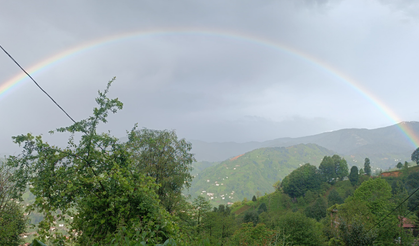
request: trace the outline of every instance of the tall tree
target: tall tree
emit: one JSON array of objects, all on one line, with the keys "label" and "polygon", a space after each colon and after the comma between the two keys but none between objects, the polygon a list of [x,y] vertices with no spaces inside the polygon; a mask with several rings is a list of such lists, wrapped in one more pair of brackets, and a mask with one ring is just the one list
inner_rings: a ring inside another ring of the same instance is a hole
[{"label": "tall tree", "polygon": [[[100,92],[96,100],[98,107],[93,109],[93,115],[68,127],[58,128],[57,132],[68,133],[70,137],[66,148],[60,148],[43,141],[41,136],[35,136],[29,134],[13,137],[15,143],[23,147],[22,155],[16,156],[10,156],[7,161],[8,165],[16,170],[14,178],[20,194],[25,191],[29,184],[31,191],[37,198],[34,203],[29,209],[33,211],[36,209],[44,212],[45,218],[38,226],[38,233],[44,241],[47,237],[53,240],[52,244],[56,244],[61,240],[65,240],[63,235],[57,232],[51,232],[50,227],[58,220],[65,220],[69,225],[70,230],[76,231],[79,235],[69,234],[78,244],[85,245],[106,245],[118,235],[125,233],[137,238],[128,237],[127,240],[142,241],[152,244],[165,242],[169,238],[179,238],[179,232],[169,213],[161,207],[156,193],[158,186],[152,177],[147,177],[143,174],[135,171],[131,154],[119,140],[108,133],[98,134],[98,124],[107,122],[107,116],[111,113],[115,113],[122,108],[123,104],[117,99],[110,99],[106,96],[113,80],[108,83],[104,92]],[[74,135],[80,136],[76,142]]]},{"label": "tall tree", "polygon": [[370,160],[369,158],[365,158],[364,166],[364,170],[365,174],[368,174],[366,175],[371,176],[371,171]]},{"label": "tall tree", "polygon": [[304,195],[306,191],[311,190],[319,190],[321,183],[321,178],[319,173],[316,167],[307,163],[293,171],[287,176],[282,180],[281,187],[285,193],[292,197],[299,197]]},{"label": "tall tree", "polygon": [[353,186],[357,184],[359,179],[358,169],[357,166],[352,166],[351,169],[349,176],[348,176],[350,181]]},{"label": "tall tree", "polygon": [[204,222],[207,215],[211,210],[211,207],[210,202],[203,197],[201,196],[196,197],[193,202],[193,207],[196,212],[196,217],[198,232],[199,233],[201,229],[202,226],[203,228],[202,222],[203,220]]},{"label": "tall tree", "polygon": [[179,139],[174,131],[162,130],[153,130],[144,128],[144,129],[133,131],[129,134],[129,140],[127,144],[128,149],[132,152],[136,171],[143,173],[148,176],[152,177],[159,186],[157,193],[161,202],[168,212],[172,213],[176,206],[182,198],[181,191],[185,188],[189,188],[192,177],[190,173],[192,169],[192,162],[196,160],[190,152],[192,148],[191,144],[184,139]]},{"label": "tall tree", "polygon": [[409,167],[409,165],[407,161],[406,160],[404,164],[404,168],[406,171]]},{"label": "tall tree", "polygon": [[416,162],[417,165],[419,165],[419,147],[412,153],[411,158],[411,160],[415,162]]},{"label": "tall tree", "polygon": [[319,169],[325,181],[331,184],[336,183],[337,179],[341,180],[348,175],[348,166],[346,160],[337,155],[333,155],[332,157],[326,156],[323,159],[319,166]]},{"label": "tall tree", "polygon": [[219,205],[218,209],[214,209],[214,212],[210,212],[204,224],[205,224],[206,234],[210,236],[211,244],[212,245],[224,244],[228,237],[230,237],[236,229],[236,224],[234,214],[231,214],[231,209],[227,206]]},{"label": "tall tree", "polygon": [[399,163],[395,166],[399,169],[403,168],[403,164],[401,162],[397,162]]}]

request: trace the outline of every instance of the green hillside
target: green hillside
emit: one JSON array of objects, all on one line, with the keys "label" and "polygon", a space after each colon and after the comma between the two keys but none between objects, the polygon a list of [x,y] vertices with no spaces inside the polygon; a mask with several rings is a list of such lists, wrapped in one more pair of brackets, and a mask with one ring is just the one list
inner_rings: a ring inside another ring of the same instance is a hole
[{"label": "green hillside", "polygon": [[262,142],[234,143],[230,142],[226,143],[209,143],[193,140],[191,142],[193,146],[192,152],[195,154],[195,158],[200,161],[204,160],[209,161],[221,161],[259,148],[274,147],[284,147],[293,146],[299,144],[316,144],[333,151],[347,159],[349,165],[355,165],[361,167],[365,158],[368,157],[371,161],[371,166],[387,170],[389,167],[393,167],[399,162],[410,161],[410,154],[415,150],[411,140],[402,129],[407,128],[414,134],[419,135],[419,122],[399,122],[401,123],[386,127],[375,129],[345,129],[308,136],[295,138],[280,138],[268,141]]},{"label": "green hillside", "polygon": [[193,170],[191,171],[191,175],[196,176],[203,171],[208,168],[215,165],[219,164],[219,162],[215,162],[199,161],[201,162],[196,162],[192,163],[192,166]]},{"label": "green hillside", "polygon": [[251,151],[240,156],[224,161],[215,166],[210,167],[194,177],[189,193],[193,196],[204,195],[209,198],[216,204],[226,203],[241,200],[246,197],[250,199],[253,195],[262,194],[274,191],[273,184],[282,179],[292,171],[301,165],[307,163],[318,165],[325,155],[333,155],[333,152],[315,144],[301,144],[296,146],[286,147],[263,148]]}]

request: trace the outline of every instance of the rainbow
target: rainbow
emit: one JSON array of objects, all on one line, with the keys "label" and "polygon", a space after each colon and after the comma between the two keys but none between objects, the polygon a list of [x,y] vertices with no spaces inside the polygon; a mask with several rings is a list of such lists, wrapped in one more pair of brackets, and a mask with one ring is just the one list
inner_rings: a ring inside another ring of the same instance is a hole
[{"label": "rainbow", "polygon": [[[329,64],[319,59],[292,47],[286,45],[272,40],[251,36],[246,34],[228,31],[222,31],[218,30],[212,31],[206,31],[190,29],[173,29],[169,30],[154,30],[130,32],[116,35],[90,41],[61,52],[50,57],[30,67],[27,72],[31,74],[35,74],[47,69],[53,65],[75,56],[80,53],[116,42],[137,38],[147,38],[155,36],[182,35],[195,35],[215,37],[220,37],[226,39],[230,39],[267,47],[297,58],[315,67],[356,91],[370,102],[388,118],[398,126],[401,131],[407,138],[415,148],[419,146],[419,138],[411,128],[406,124],[397,124],[402,121],[388,106],[387,106],[358,82]],[[23,72],[0,84],[0,99],[6,94],[21,84],[27,77]]]}]

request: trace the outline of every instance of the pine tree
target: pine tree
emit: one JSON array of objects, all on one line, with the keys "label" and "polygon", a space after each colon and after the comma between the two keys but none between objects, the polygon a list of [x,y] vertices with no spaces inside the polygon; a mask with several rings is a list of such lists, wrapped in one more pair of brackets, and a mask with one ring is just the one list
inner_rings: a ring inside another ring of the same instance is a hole
[{"label": "pine tree", "polygon": [[352,185],[356,185],[359,179],[358,168],[356,166],[352,166],[349,176],[349,179]]},{"label": "pine tree", "polygon": [[400,169],[404,166],[403,165],[401,162],[397,162],[399,163],[395,166],[399,169]]},{"label": "pine tree", "polygon": [[267,207],[265,203],[263,203],[259,206],[258,211],[258,213],[261,214],[263,212],[267,212]]},{"label": "pine tree", "polygon": [[252,198],[252,201],[255,202],[257,201],[255,194]]},{"label": "pine tree", "polygon": [[365,158],[364,169],[365,173],[369,176],[371,176],[371,169],[370,162],[369,158]]}]

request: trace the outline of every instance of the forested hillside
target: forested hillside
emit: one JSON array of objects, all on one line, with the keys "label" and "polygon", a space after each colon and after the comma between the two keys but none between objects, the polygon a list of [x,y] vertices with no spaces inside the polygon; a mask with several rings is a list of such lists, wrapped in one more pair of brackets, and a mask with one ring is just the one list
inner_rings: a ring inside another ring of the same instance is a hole
[{"label": "forested hillside", "polygon": [[282,179],[292,171],[298,167],[307,163],[319,164],[325,155],[333,155],[333,152],[317,145],[313,144],[301,144],[296,146],[284,147],[261,148],[227,160],[206,169],[194,177],[189,192],[195,197],[199,195],[205,195],[214,202],[219,204],[241,200],[246,197],[250,197],[255,194],[264,194],[274,191],[273,184]]}]

